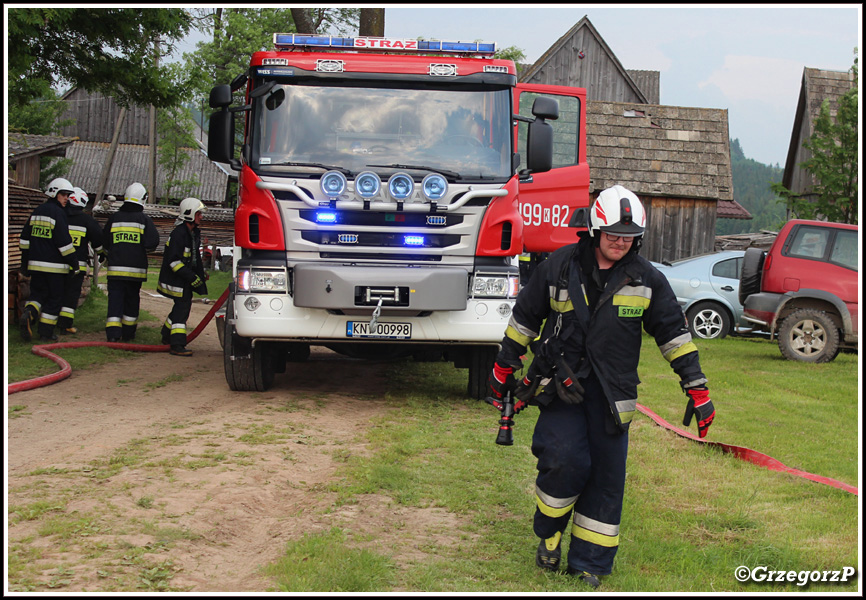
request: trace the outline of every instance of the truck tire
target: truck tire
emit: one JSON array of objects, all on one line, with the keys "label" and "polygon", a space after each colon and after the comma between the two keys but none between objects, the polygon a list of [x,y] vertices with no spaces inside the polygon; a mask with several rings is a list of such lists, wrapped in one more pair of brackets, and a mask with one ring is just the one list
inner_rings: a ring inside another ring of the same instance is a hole
[{"label": "truck tire", "polygon": [[731,329],[731,318],[725,308],[714,302],[699,302],[690,308],[687,313],[688,328],[692,336],[703,339],[720,339],[726,337]]},{"label": "truck tire", "polygon": [[740,303],[744,306],[747,296],[757,293],[761,291],[761,281],[762,273],[766,252],[758,248],[748,248],[744,254],[738,293]]},{"label": "truck tire", "polygon": [[812,309],[798,309],[785,318],[780,325],[778,335],[778,343],[781,353],[786,359],[804,362],[821,363],[832,361],[838,355],[840,348],[840,333],[834,321],[826,312]]},{"label": "truck tire", "polygon": [[230,294],[227,300],[224,341],[224,370],[227,383],[232,391],[266,391],[272,385],[275,372],[267,343],[260,342],[253,347],[249,347],[249,341],[239,337],[231,323],[234,317],[233,294]]},{"label": "truck tire", "polygon": [[497,352],[497,348],[493,347],[477,347],[470,350],[469,363],[469,370],[467,393],[470,398],[482,400],[488,396],[488,378],[492,370]]}]

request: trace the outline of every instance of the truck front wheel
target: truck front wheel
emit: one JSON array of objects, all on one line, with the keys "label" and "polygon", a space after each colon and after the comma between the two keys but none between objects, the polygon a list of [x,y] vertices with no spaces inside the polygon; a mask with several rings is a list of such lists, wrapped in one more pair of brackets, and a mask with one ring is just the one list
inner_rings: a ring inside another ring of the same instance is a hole
[{"label": "truck front wheel", "polygon": [[238,336],[232,323],[234,318],[233,295],[228,297],[225,320],[224,347],[224,368],[226,379],[230,389],[234,391],[266,391],[273,384],[275,372],[273,361],[268,343],[260,342],[251,348],[249,340]]},{"label": "truck front wheel", "polygon": [[469,372],[467,393],[470,397],[478,400],[482,400],[488,396],[488,378],[492,370],[498,349],[495,347],[477,347],[471,349],[469,355]]},{"label": "truck front wheel", "polygon": [[798,309],[785,318],[780,325],[778,336],[778,345],[783,356],[787,359],[805,362],[822,363],[832,361],[838,355],[840,348],[840,333],[832,319],[826,312],[812,309]]}]

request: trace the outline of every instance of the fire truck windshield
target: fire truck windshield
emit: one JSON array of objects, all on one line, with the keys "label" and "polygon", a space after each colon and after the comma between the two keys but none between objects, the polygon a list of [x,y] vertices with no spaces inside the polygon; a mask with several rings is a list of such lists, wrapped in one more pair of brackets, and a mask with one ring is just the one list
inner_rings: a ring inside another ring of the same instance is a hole
[{"label": "fire truck windshield", "polygon": [[399,166],[414,164],[429,170],[438,170],[448,178],[508,180],[512,173],[511,103],[509,90],[421,89],[276,84],[269,92],[254,100],[249,142],[251,149],[251,168],[268,175],[319,176],[323,166],[356,173],[372,169],[385,176]]}]

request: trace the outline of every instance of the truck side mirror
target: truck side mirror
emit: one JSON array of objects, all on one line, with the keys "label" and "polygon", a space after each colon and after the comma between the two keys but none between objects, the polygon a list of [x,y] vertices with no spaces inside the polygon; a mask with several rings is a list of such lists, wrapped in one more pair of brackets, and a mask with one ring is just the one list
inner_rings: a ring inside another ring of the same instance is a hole
[{"label": "truck side mirror", "polygon": [[539,96],[534,100],[531,113],[538,118],[543,120],[546,119],[554,120],[558,119],[559,113],[559,105],[557,101],[549,97]]},{"label": "truck side mirror", "polygon": [[232,91],[230,86],[226,84],[222,84],[213,87],[210,93],[209,100],[209,106],[212,108],[226,108],[232,104]]},{"label": "truck side mirror", "polygon": [[553,140],[553,129],[550,124],[542,120],[536,120],[528,124],[527,141],[527,168],[530,172],[535,173],[547,172],[552,168]]},{"label": "truck side mirror", "polygon": [[230,164],[236,170],[240,170],[240,164],[238,160],[233,157],[234,141],[234,115],[225,106],[212,114],[209,121],[208,140],[208,157],[213,161]]},{"label": "truck side mirror", "polygon": [[539,96],[533,101],[532,112],[536,118],[528,123],[527,140],[527,171],[534,173],[548,172],[552,167],[553,157],[553,127],[544,119],[557,119],[559,114],[559,106],[557,101],[549,97]]}]

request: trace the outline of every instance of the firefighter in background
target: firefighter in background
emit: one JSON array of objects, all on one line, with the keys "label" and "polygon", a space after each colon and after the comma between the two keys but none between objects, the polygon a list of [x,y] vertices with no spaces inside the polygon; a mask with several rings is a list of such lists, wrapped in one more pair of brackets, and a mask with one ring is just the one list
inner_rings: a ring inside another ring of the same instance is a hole
[{"label": "firefighter in background", "polygon": [[21,272],[30,276],[30,294],[19,323],[21,335],[25,342],[32,340],[33,329],[37,324],[40,341],[57,341],[54,331],[62,305],[65,280],[80,268],[68,227],[65,207],[73,190],[72,184],[64,178],[55,178],[49,184],[45,193],[48,198],[44,203],[35,208],[22,229],[19,242],[22,257]]},{"label": "firefighter in background", "polygon": [[60,334],[74,334],[78,331],[74,324],[75,311],[78,305],[85,276],[91,253],[95,258],[104,252],[102,245],[102,229],[91,215],[84,212],[89,199],[83,189],[75,187],[66,207],[69,232],[75,248],[79,269],[77,273],[70,276],[65,280],[63,302],[57,324]]},{"label": "firefighter in background", "polygon": [[103,229],[103,242],[107,256],[107,273],[108,304],[106,326],[106,337],[109,342],[132,341],[135,337],[140,307],[140,289],[147,276],[148,264],[147,253],[153,251],[159,244],[159,234],[152,220],[144,212],[147,195],[146,187],[136,182],[127,187],[121,207],[110,216]]},{"label": "firefighter in background", "polygon": [[[599,587],[601,577],[610,574],[618,547],[625,478],[629,426],[636,409],[642,327],[650,334],[676,374],[687,397],[687,419],[696,414],[700,438],[704,437],[715,415],[696,347],[691,340],[681,309],[665,277],[638,253],[645,226],[645,212],[637,196],[619,184],[602,191],[590,209],[588,231],[579,233],[579,242],[561,248],[539,265],[529,283],[520,291],[489,381],[493,396],[499,398],[511,388],[515,397],[539,405],[540,412],[532,439],[532,451],[537,460],[535,532],[540,539],[536,552],[536,565],[556,571],[561,560],[561,539],[571,519],[571,534],[567,557],[567,571],[592,587]],[[511,374],[522,367],[521,358],[532,341],[534,360],[519,384]]]},{"label": "firefighter in background", "polygon": [[193,292],[202,295],[208,294],[200,249],[200,226],[206,206],[198,199],[190,197],[183,200],[180,204],[178,218],[165,246],[157,289],[159,293],[173,300],[173,307],[161,329],[162,343],[170,346],[171,355],[189,357],[193,352],[186,348],[187,338],[186,323],[191,310]]},{"label": "firefighter in background", "polygon": [[549,256],[549,253],[536,253],[524,252],[519,257],[519,273],[520,285],[524,286],[529,280],[536,267]]}]

